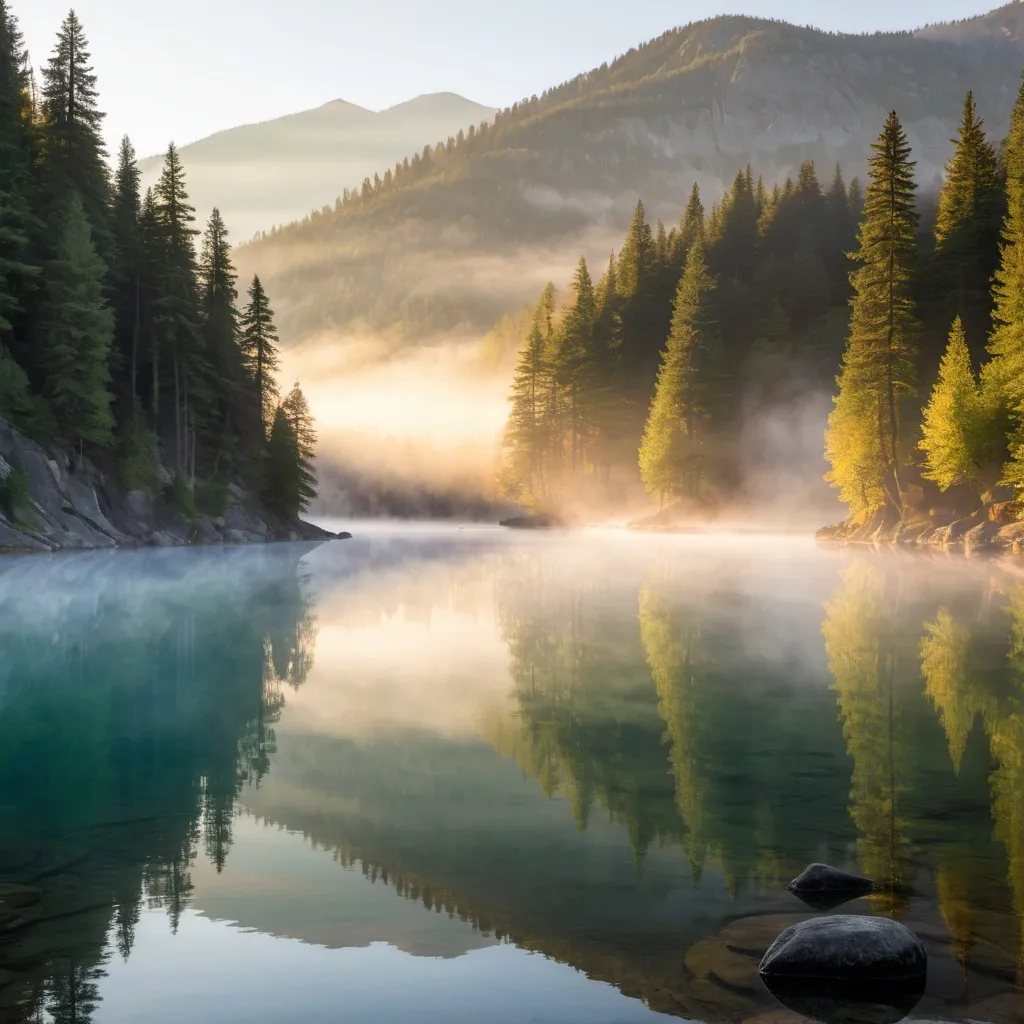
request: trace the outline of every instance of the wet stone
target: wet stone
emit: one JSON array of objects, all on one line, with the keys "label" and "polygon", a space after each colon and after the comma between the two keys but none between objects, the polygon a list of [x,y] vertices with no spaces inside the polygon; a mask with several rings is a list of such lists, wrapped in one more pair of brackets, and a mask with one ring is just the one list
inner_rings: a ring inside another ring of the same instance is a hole
[{"label": "wet stone", "polygon": [[851,900],[870,893],[874,884],[867,878],[821,863],[813,863],[787,885],[787,889],[810,906],[820,910],[829,910]]},{"label": "wet stone", "polygon": [[762,978],[781,978],[896,981],[924,977],[927,970],[927,954],[919,938],[903,925],[889,919],[849,915],[838,915],[801,922],[784,930],[765,954],[759,968]]}]

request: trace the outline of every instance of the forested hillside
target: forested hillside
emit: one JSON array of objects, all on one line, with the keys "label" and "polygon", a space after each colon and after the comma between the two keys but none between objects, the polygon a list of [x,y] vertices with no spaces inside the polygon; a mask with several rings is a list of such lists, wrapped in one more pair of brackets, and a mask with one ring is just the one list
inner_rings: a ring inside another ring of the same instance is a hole
[{"label": "forested hillside", "polygon": [[918,162],[917,176],[924,189],[935,187],[956,130],[964,92],[970,87],[997,140],[1005,133],[1022,63],[1022,8],[1013,3],[980,19],[913,33],[842,36],[745,17],[723,17],[676,29],[556,88],[500,111],[494,122],[443,141],[365,181],[355,196],[239,250],[238,260],[247,273],[258,261],[278,300],[283,334],[291,341],[326,330],[372,328],[419,341],[432,334],[480,330],[540,286],[567,251],[582,247],[593,257],[611,248],[625,227],[639,195],[652,218],[675,219],[695,180],[709,198],[729,188],[735,174],[751,162],[768,186],[795,175],[806,158],[828,168],[840,162],[848,176],[865,173],[868,150],[886,113],[896,106]]},{"label": "forested hillside", "polygon": [[1024,482],[1024,95],[1021,85],[1001,157],[968,91],[936,206],[922,219],[914,152],[897,111],[889,114],[869,151],[867,184],[845,183],[839,168],[826,188],[809,160],[794,178],[769,190],[749,168],[739,173],[727,195],[706,213],[697,185],[677,225],[653,231],[640,202],[624,240],[596,285],[584,257],[566,297],[549,285],[537,300],[512,385],[503,482],[509,494],[538,508],[622,508],[641,483],[665,521],[713,515],[738,502],[758,514],[788,486],[780,477],[758,503],[751,502],[751,481],[766,471],[764,437],[773,417],[791,411],[812,392],[837,389],[824,440],[829,479],[850,511],[850,525],[895,526],[922,533],[988,507],[992,527],[1020,519],[1024,504],[1007,500]]},{"label": "forested hillside", "polygon": [[[66,17],[37,86],[30,71],[15,16],[5,0],[0,0],[0,321],[0,417],[39,441],[61,440],[116,470],[125,490],[162,491],[185,515],[197,509],[217,515],[233,482],[263,494],[273,512],[292,519],[313,497],[312,455],[315,437],[309,409],[297,383],[282,402],[275,376],[277,335],[268,299],[258,277],[253,277],[244,309],[240,306],[227,229],[216,208],[208,221],[197,256],[195,217],[178,151],[171,144],[155,186],[143,195],[134,149],[125,137],[111,178],[100,133],[103,119],[84,29],[73,11]],[[18,468],[0,459],[0,512],[12,520],[32,516],[18,492],[24,488]]]},{"label": "forested hillside", "polygon": [[[258,231],[299,219],[314,209],[333,204],[343,186],[357,185],[363,177],[433,142],[493,116],[494,110],[453,94],[424,95],[377,113],[339,99],[316,108],[259,123],[234,127],[181,147],[180,155],[189,179],[193,202],[203,218],[216,206],[233,226],[237,239],[249,239]],[[163,158],[150,157],[139,161],[144,185],[156,184]]]}]

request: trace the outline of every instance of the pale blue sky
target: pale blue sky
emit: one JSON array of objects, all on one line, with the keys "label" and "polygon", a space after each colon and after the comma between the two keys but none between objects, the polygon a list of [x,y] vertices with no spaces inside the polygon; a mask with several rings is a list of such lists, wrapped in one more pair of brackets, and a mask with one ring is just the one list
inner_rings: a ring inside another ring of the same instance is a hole
[{"label": "pale blue sky", "polygon": [[[74,5],[89,35],[111,142],[128,131],[142,156],[164,148],[170,138],[182,144],[223,128],[305,109],[338,97],[377,110],[425,92],[454,91],[487,105],[502,106],[584,71],[675,25],[722,13],[747,13],[848,32],[916,27],[927,22],[970,16],[998,6],[997,0],[626,0],[206,0],[179,0],[169,5],[147,0],[75,0]],[[49,54],[56,29],[70,6],[69,0],[11,0],[37,67]]]}]

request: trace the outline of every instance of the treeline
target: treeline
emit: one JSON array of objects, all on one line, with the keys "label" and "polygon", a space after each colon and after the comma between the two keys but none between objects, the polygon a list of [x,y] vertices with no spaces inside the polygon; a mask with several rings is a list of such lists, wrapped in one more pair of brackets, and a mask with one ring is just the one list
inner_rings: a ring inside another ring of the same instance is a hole
[{"label": "treeline", "polygon": [[64,21],[38,86],[29,65],[17,22],[6,0],[0,0],[0,253],[0,415],[39,440],[58,437],[100,458],[115,456],[124,487],[155,490],[159,484],[162,451],[172,470],[171,496],[182,510],[221,511],[231,482],[262,493],[273,511],[290,519],[307,507],[315,491],[311,464],[316,432],[299,384],[282,400],[278,391],[275,318],[258,276],[252,281],[244,309],[240,306],[227,229],[217,209],[212,212],[197,256],[194,208],[190,205],[183,168],[174,145],[169,146],[159,182],[142,196],[135,151],[126,136],[111,176],[101,135],[102,120],[86,36],[73,10]]},{"label": "treeline", "polygon": [[503,474],[507,493],[532,504],[551,505],[576,497],[597,505],[622,501],[636,485],[638,462],[648,491],[663,503],[708,502],[739,490],[741,478],[737,443],[743,416],[758,405],[783,400],[808,380],[827,380],[841,353],[850,288],[844,252],[853,246],[863,200],[858,180],[847,185],[839,168],[824,187],[812,162],[806,162],[795,180],[769,188],[748,168],[738,173],[728,194],[707,212],[696,185],[678,225],[650,227],[640,201],[621,248],[595,284],[585,258],[579,262],[570,294],[562,301],[551,284],[538,301],[513,381]]},{"label": "treeline", "polygon": [[823,189],[812,162],[804,163],[796,180],[768,190],[749,168],[738,175],[729,194],[706,215],[696,187],[677,227],[650,229],[640,203],[623,245],[596,286],[583,259],[564,302],[550,285],[538,301],[513,382],[503,479],[509,494],[537,506],[585,497],[591,504],[620,501],[638,479],[662,506],[693,511],[743,496],[746,462],[744,429],[762,411],[785,407],[838,374],[836,398],[825,441],[831,481],[858,520],[887,508],[904,517],[939,500],[939,491],[960,488],[949,499],[966,504],[995,496],[994,484],[1024,484],[1024,433],[1024,88],[1001,153],[987,138],[970,93],[935,208],[915,203],[914,163],[897,115],[891,113],[873,150],[866,193],[855,179],[847,189],[838,168],[830,186]]}]

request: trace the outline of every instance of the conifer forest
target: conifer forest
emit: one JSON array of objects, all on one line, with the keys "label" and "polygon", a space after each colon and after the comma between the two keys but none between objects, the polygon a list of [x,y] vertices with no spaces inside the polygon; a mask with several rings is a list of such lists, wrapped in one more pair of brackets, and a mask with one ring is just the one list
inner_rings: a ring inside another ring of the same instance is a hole
[{"label": "conifer forest", "polygon": [[548,287],[535,304],[515,372],[502,473],[506,491],[537,507],[558,508],[574,500],[608,508],[621,501],[637,474],[664,517],[706,512],[744,495],[743,422],[761,408],[788,404],[809,388],[834,389],[826,436],[827,477],[858,524],[878,515],[905,518],[944,501],[970,509],[1024,483],[1024,87],[1004,142],[989,138],[969,92],[939,196],[918,198],[913,155],[896,111],[887,118],[869,156],[867,181],[845,180],[839,166],[825,182],[812,162],[803,163],[795,180],[766,184],[751,167],[737,175],[727,195],[707,209],[696,185],[677,225],[651,227],[639,201],[625,239],[597,280],[582,258],[567,295]]},{"label": "conifer forest", "polygon": [[273,513],[293,520],[313,498],[315,427],[299,384],[283,395],[277,381],[277,336],[271,304],[258,276],[240,290],[232,260],[228,228],[215,208],[204,230],[198,230],[183,168],[174,143],[168,147],[158,183],[142,195],[136,152],[127,136],[122,142],[111,174],[101,132],[103,118],[85,30],[73,10],[60,27],[53,50],[37,76],[29,64],[15,14],[5,0],[0,0],[0,337],[0,417],[36,441],[60,440],[116,471],[125,490],[163,488],[180,508],[215,513],[232,483],[262,496]]}]

